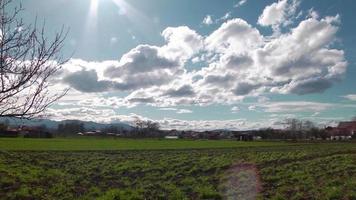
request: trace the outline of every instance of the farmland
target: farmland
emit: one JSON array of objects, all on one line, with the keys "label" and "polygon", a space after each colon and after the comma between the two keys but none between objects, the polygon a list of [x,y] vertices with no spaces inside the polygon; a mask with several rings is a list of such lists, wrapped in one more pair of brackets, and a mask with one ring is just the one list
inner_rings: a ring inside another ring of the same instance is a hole
[{"label": "farmland", "polygon": [[0,138],[0,150],[26,150],[37,151],[41,150],[45,151],[50,150],[66,151],[89,150],[137,150],[160,149],[193,149],[216,148],[229,148],[240,147],[263,146],[290,145],[289,143],[275,142],[240,142],[228,140],[175,140],[153,139],[124,139],[122,138],[118,139],[87,137],[83,138],[72,138],[38,139],[16,138]]},{"label": "farmland", "polygon": [[244,199],[356,199],[356,143],[321,143],[309,144],[281,142],[248,142],[222,141],[172,141],[160,140],[64,139],[44,140],[0,139],[0,198],[5,199],[233,199],[237,197]]}]

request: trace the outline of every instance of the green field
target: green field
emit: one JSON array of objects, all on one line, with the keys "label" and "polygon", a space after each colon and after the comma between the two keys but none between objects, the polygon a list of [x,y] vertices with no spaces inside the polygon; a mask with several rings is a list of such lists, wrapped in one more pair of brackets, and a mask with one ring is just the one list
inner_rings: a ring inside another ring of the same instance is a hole
[{"label": "green field", "polygon": [[124,139],[96,138],[87,137],[83,138],[72,138],[68,139],[64,138],[46,139],[11,138],[0,138],[0,150],[32,150],[36,151],[41,150],[45,151],[50,150],[67,151],[90,150],[130,150],[165,149],[191,149],[214,148],[230,148],[241,147],[262,146],[291,145],[290,143],[274,142],[241,142],[229,140],[187,140],[143,139]]},{"label": "green field", "polygon": [[356,143],[320,143],[310,144],[279,142],[247,142],[225,141],[191,141],[179,140],[173,141],[159,140],[99,139],[52,139],[46,140],[0,139],[0,199],[134,199],[312,199],[340,199],[351,200],[356,199]]}]

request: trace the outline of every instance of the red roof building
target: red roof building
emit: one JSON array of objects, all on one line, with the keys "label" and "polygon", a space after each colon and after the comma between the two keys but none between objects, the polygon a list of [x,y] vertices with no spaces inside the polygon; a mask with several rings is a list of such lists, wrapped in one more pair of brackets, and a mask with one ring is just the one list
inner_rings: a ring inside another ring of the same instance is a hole
[{"label": "red roof building", "polygon": [[340,122],[337,127],[328,127],[325,129],[331,139],[351,139],[354,134],[356,134],[356,121],[352,121],[348,122]]}]

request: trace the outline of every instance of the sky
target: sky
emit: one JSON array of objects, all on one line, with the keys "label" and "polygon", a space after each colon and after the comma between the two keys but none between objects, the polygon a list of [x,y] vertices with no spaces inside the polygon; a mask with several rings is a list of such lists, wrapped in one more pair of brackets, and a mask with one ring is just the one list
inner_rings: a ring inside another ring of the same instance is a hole
[{"label": "sky", "polygon": [[356,115],[356,30],[355,17],[356,1],[352,0],[282,0],[278,1],[242,0],[75,0],[23,0],[22,4],[25,9],[21,16],[26,24],[32,24],[37,16],[38,21],[45,20],[47,34],[49,38],[63,26],[70,29],[61,53],[70,59],[53,79],[53,91],[70,88],[67,95],[48,109],[47,115],[54,120],[75,119],[108,123],[117,122],[130,123],[137,118],[157,121],[164,129],[192,129],[196,130],[225,129],[243,130],[270,127],[280,127],[282,122],[288,118],[311,120],[321,125],[330,125],[343,120],[349,120]]}]

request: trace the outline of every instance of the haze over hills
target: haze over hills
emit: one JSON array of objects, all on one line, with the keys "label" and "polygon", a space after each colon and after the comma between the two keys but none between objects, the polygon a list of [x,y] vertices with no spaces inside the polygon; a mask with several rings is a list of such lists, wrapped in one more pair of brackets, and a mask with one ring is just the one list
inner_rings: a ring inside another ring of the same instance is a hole
[{"label": "haze over hills", "polygon": [[12,126],[18,126],[22,125],[27,126],[41,126],[45,125],[47,129],[57,129],[58,125],[60,124],[64,124],[74,122],[83,123],[86,130],[99,130],[104,129],[110,127],[115,127],[120,128],[126,130],[132,130],[133,128],[131,125],[124,123],[119,122],[107,124],[105,123],[99,123],[90,121],[72,120],[66,120],[58,121],[46,119],[36,119],[30,120],[26,119],[2,118],[4,119],[0,119],[0,123],[7,123]]}]

